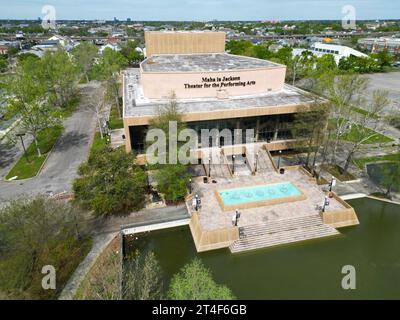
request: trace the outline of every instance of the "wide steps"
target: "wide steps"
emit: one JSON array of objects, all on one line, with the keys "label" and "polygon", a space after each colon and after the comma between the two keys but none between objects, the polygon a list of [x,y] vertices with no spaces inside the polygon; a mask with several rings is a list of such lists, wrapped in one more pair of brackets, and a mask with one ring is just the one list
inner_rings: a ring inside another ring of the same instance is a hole
[{"label": "wide steps", "polygon": [[235,253],[264,248],[287,244],[326,237],[334,236],[340,234],[337,230],[330,226],[323,224],[321,218],[318,216],[309,216],[307,217],[300,217],[295,219],[291,219],[276,221],[259,225],[248,226],[240,228],[240,239],[234,242],[230,247],[231,252]]},{"label": "wide steps", "polygon": [[243,228],[239,228],[239,230],[241,237],[246,237],[255,236],[272,233],[292,230],[294,229],[307,227],[316,225],[323,224],[322,219],[318,216],[308,216],[304,217],[300,217],[295,219],[287,219],[268,222],[260,225],[255,225],[247,226]]}]

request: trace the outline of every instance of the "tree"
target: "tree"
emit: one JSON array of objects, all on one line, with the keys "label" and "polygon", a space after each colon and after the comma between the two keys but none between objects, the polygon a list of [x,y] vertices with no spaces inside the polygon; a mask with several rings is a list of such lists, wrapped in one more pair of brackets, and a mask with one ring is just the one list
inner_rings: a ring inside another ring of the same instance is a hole
[{"label": "tree", "polygon": [[336,163],[336,155],[340,140],[349,128],[352,122],[351,117],[354,111],[354,107],[361,105],[362,98],[362,93],[366,90],[368,82],[366,78],[362,78],[357,75],[350,74],[342,75],[336,77],[333,73],[332,75],[322,78],[319,87],[323,95],[329,100],[332,119],[330,125],[333,132],[328,143],[331,144],[331,163]]},{"label": "tree", "polygon": [[72,54],[76,63],[80,70],[81,74],[85,77],[87,82],[89,82],[89,75],[88,77],[89,72],[93,65],[95,59],[98,53],[98,48],[93,43],[87,42],[82,42],[77,46],[73,49]]},{"label": "tree", "polygon": [[218,285],[213,279],[210,270],[205,267],[199,259],[194,259],[191,263],[184,266],[178,274],[174,275],[169,288],[168,295],[169,299],[174,300],[230,300],[235,298],[230,289],[222,285]]},{"label": "tree", "polygon": [[38,155],[41,156],[41,151],[38,142],[38,135],[40,131],[46,128],[52,127],[59,124],[59,120],[54,117],[46,95],[47,89],[45,84],[42,80],[41,66],[35,59],[29,58],[17,67],[16,74],[8,78],[6,88],[8,95],[8,111],[21,119],[20,126],[27,134],[32,135]]},{"label": "tree", "polygon": [[130,40],[128,40],[126,44],[122,47],[121,52],[121,53],[127,60],[130,66],[135,65],[141,62],[144,58],[143,53],[137,50],[139,46],[139,42],[135,40],[134,41]]},{"label": "tree", "polygon": [[[83,219],[82,213],[67,203],[63,203],[39,196],[31,199],[26,198],[15,200],[0,209],[0,291],[10,298],[44,299],[55,298],[89,249],[89,230]],[[42,290],[42,266],[51,265],[56,269],[56,290]]]},{"label": "tree", "polygon": [[187,184],[188,186],[190,176],[187,171],[187,166],[182,164],[167,164],[163,165],[155,174],[155,179],[157,182],[157,188],[159,192],[163,194],[166,201],[175,203],[178,201],[183,200],[187,193]]},{"label": "tree", "polygon": [[143,257],[138,250],[136,252],[134,258],[129,260],[124,267],[123,275],[122,294],[123,299],[130,300],[157,300],[162,299],[163,292],[162,271],[158,261],[157,260],[154,253],[150,251]]},{"label": "tree", "polygon": [[93,68],[93,73],[94,77],[105,82],[106,86],[106,96],[108,100],[113,102],[113,103],[117,109],[119,117],[121,117],[121,108],[119,100],[120,84],[120,80],[119,73],[122,68],[128,66],[128,61],[121,53],[106,47],[99,61]]},{"label": "tree", "polygon": [[[158,116],[150,121],[149,129],[161,129],[164,133],[166,137],[166,152],[168,157],[170,152],[169,147],[170,144],[169,141],[172,140],[178,141],[179,134],[182,130],[186,128],[186,126],[182,119],[182,114],[179,112],[175,94],[176,93],[172,93],[170,97],[169,103],[165,106],[159,109]],[[170,130],[169,130],[171,122],[176,122],[177,126],[177,130],[176,135],[170,137]]]},{"label": "tree", "polygon": [[146,174],[139,166],[135,164],[135,156],[132,154],[128,154],[121,148],[113,150],[108,146],[100,149],[89,157],[88,161],[80,166],[79,171],[79,177],[74,181],[73,188],[75,194],[76,202],[84,208],[92,210],[95,215],[103,216],[121,213],[129,213],[143,208],[144,204],[147,185]]},{"label": "tree", "polygon": [[90,101],[88,103],[88,107],[94,112],[96,116],[100,134],[102,140],[103,138],[103,134],[102,114],[104,107],[105,100],[104,97],[104,92],[101,88],[101,92],[91,97]]},{"label": "tree", "polygon": [[353,138],[350,142],[350,148],[348,148],[346,159],[343,169],[344,173],[346,174],[349,166],[353,157],[355,152],[359,149],[361,145],[375,136],[379,134],[376,130],[380,122],[381,115],[384,110],[389,104],[388,93],[384,91],[375,90],[372,95],[372,100],[368,111],[361,114],[354,111],[351,113],[351,117],[355,130],[352,130]]},{"label": "tree", "polygon": [[314,152],[313,161],[311,168],[314,169],[318,152],[323,142],[329,114],[329,104],[327,104],[316,101],[311,107],[310,110],[304,106],[295,116],[292,129],[293,131],[293,136],[296,137],[296,149],[306,152],[307,156],[305,164],[310,169],[310,161],[311,155]]},{"label": "tree", "polygon": [[75,91],[78,80],[78,69],[74,64],[68,54],[63,49],[59,49],[54,52],[46,52],[41,60],[40,66],[42,67],[42,77],[40,81],[45,83],[47,86],[47,92],[50,93],[49,101],[58,107],[65,107],[75,95]]},{"label": "tree", "polygon": [[295,56],[288,59],[286,63],[287,63],[288,73],[292,80],[292,84],[294,87],[295,83],[295,82],[298,77],[303,77],[309,73],[310,71],[314,66],[315,58],[311,51],[304,51],[299,55]]}]

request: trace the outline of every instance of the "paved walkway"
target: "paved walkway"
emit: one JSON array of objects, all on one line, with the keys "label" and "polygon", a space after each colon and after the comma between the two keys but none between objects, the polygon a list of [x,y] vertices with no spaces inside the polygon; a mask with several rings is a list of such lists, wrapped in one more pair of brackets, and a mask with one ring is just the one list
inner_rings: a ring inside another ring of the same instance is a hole
[{"label": "paved walkway", "polygon": [[[73,182],[77,174],[77,170],[80,164],[86,160],[96,125],[96,120],[93,111],[88,108],[86,103],[91,96],[98,93],[99,87],[99,83],[92,83],[81,86],[81,92],[83,96],[80,104],[72,116],[64,121],[65,130],[56,144],[45,164],[42,171],[38,177],[32,179],[17,181],[0,181],[0,203],[8,201],[13,198],[21,196],[41,193],[43,194],[56,193],[70,190]],[[13,157],[11,154],[10,158],[18,158],[17,152]],[[10,159],[7,165],[10,166]]]}]

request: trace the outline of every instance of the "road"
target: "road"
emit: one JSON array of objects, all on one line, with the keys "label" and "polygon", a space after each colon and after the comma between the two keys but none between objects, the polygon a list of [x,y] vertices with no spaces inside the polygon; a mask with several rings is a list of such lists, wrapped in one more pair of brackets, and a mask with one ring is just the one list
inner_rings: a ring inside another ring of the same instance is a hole
[{"label": "road", "polygon": [[[77,170],[80,164],[86,160],[90,145],[91,140],[93,136],[96,124],[94,112],[88,108],[86,103],[91,96],[97,93],[100,89],[98,83],[92,83],[80,86],[82,96],[81,103],[71,117],[65,120],[63,124],[65,129],[46,162],[39,176],[31,179],[19,181],[0,181],[0,202],[6,202],[17,197],[25,196],[42,193],[46,194],[57,193],[70,190],[73,182],[77,174]],[[15,148],[8,157],[3,156],[3,149],[1,155],[1,163],[5,162],[4,166],[10,167],[10,159],[14,158],[16,154],[21,153]]]}]

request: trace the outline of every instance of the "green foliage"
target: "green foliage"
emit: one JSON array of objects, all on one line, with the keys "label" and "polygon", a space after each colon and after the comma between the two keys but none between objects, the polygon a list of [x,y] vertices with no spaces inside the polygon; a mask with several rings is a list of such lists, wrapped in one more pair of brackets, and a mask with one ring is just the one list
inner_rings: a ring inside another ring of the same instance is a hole
[{"label": "green foliage", "polygon": [[[90,248],[90,241],[85,228],[80,222],[80,213],[69,205],[40,197],[30,199],[20,199],[12,202],[0,210],[0,290],[2,294],[11,299],[54,299],[61,290],[73,272]],[[43,275],[41,271],[44,265],[52,265],[56,270],[56,290],[43,290],[41,284]]]},{"label": "green foliage", "polygon": [[123,46],[121,50],[121,54],[126,58],[130,66],[135,65],[141,62],[144,58],[143,54],[135,49],[139,47],[139,43],[137,40],[131,41],[133,40],[128,40],[128,42]]},{"label": "green foliage", "polygon": [[41,152],[41,156],[38,156],[35,144],[31,144],[27,149],[27,156],[23,155],[17,162],[7,175],[5,179],[9,179],[17,175],[17,180],[31,178],[37,175],[52,148],[60,136],[63,130],[62,126],[54,126],[54,127],[45,129],[39,132],[37,137],[38,143],[38,147]]},{"label": "green foliage", "polygon": [[82,164],[79,170],[79,177],[74,181],[73,188],[77,203],[86,208],[94,211],[95,215],[108,215],[122,213],[127,213],[142,209],[144,205],[146,189],[147,185],[145,172],[138,166],[134,164],[136,157],[132,154],[128,154],[121,148],[114,150],[107,146],[99,149],[91,155],[86,163]]},{"label": "green foliage", "polygon": [[8,66],[8,60],[6,56],[2,55],[0,55],[0,72],[5,72],[7,70]]},{"label": "green foliage", "polygon": [[124,67],[128,66],[128,62],[126,58],[119,52],[111,49],[107,47],[103,52],[102,56],[100,58],[99,62],[93,66],[93,70],[92,75],[95,78],[99,80],[104,80],[106,81],[120,71]]},{"label": "green foliage", "polygon": [[162,271],[158,261],[153,252],[148,252],[144,257],[137,250],[134,258],[127,261],[124,266],[123,273],[122,297],[126,300],[158,300],[163,298],[163,292]]},{"label": "green foliage", "polygon": [[51,107],[47,98],[47,85],[43,80],[43,71],[41,63],[37,63],[35,59],[29,57],[17,67],[17,70],[14,76],[8,78],[6,85],[6,90],[9,94],[8,103],[8,111],[21,119],[20,126],[21,130],[27,133],[33,137],[39,157],[42,155],[38,146],[38,133],[44,129],[52,127],[59,124],[59,119],[55,118]]},{"label": "green foliage", "polygon": [[79,77],[79,69],[73,62],[67,53],[63,50],[60,49],[55,52],[46,52],[41,60],[40,66],[42,66],[42,77],[41,81],[45,83],[47,87],[47,93],[50,93],[49,101],[58,107],[62,107],[69,103],[74,96],[76,87]]},{"label": "green foliage", "polygon": [[29,58],[35,59],[38,63],[40,60],[40,58],[36,55],[32,53],[22,53],[17,56],[17,60],[18,64],[20,64],[22,63]]},{"label": "green foliage", "polygon": [[165,164],[156,172],[155,178],[158,184],[157,189],[163,194],[166,201],[175,203],[175,202],[183,200],[187,193],[187,187],[189,180],[190,176],[187,171],[187,166],[180,164]]},{"label": "green foliage", "polygon": [[119,99],[120,83],[120,79],[119,74],[120,70],[128,65],[128,61],[121,53],[116,51],[106,47],[98,63],[93,66],[91,74],[92,78],[104,81],[106,86],[106,98],[117,107],[118,115],[121,119],[121,108]]},{"label": "green foliage", "polygon": [[88,82],[88,74],[93,65],[93,64],[98,52],[98,48],[93,43],[87,42],[82,42],[77,46],[73,49],[72,54],[76,63],[76,64],[80,70],[81,73],[86,79]]},{"label": "green foliage", "polygon": [[339,61],[339,65],[338,66],[340,70],[353,72],[360,73],[369,73],[378,72],[382,70],[382,69],[378,62],[374,59],[370,57],[358,57],[351,55],[348,58],[344,57]]},{"label": "green foliage", "polygon": [[309,110],[306,108],[295,114],[295,115],[292,127],[293,135],[296,139],[296,145],[295,147],[298,151],[307,153],[306,166],[310,167],[309,163],[311,152],[314,152],[314,163],[316,160],[316,155],[323,142],[330,109],[328,104],[316,104]]},{"label": "green foliage", "polygon": [[194,259],[191,263],[183,267],[181,271],[173,277],[169,289],[168,298],[172,300],[230,300],[235,298],[230,289],[225,286],[217,284],[213,279],[210,270],[205,267],[199,259]]}]

